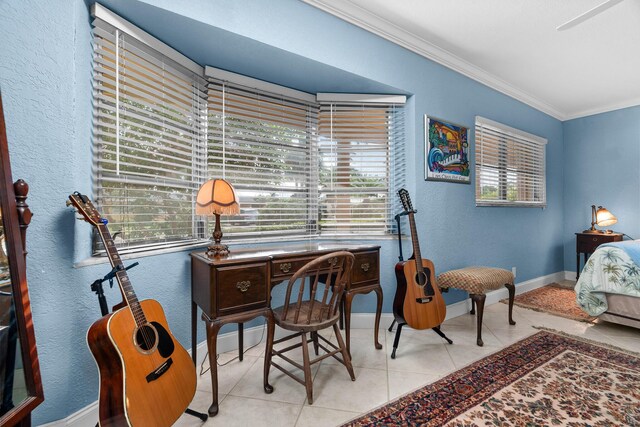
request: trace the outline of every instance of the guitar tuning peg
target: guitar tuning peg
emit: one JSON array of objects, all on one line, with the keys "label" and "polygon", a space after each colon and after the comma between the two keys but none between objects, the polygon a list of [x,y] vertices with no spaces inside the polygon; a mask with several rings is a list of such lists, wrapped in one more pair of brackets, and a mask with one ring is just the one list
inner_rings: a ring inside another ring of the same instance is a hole
[{"label": "guitar tuning peg", "polygon": [[70,200],[66,200],[66,206],[68,207],[72,205],[72,202]]},{"label": "guitar tuning peg", "polygon": [[87,220],[83,217],[77,217],[78,220],[82,220],[85,221]]}]

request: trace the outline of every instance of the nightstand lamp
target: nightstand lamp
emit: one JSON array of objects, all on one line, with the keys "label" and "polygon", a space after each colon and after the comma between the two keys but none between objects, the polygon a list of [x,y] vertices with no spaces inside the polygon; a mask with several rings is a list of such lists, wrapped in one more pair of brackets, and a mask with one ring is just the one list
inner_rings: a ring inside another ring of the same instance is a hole
[{"label": "nightstand lamp", "polygon": [[591,206],[592,211],[591,228],[587,230],[583,231],[583,233],[612,233],[612,230],[598,230],[594,227],[597,225],[601,227],[605,227],[613,225],[617,223],[617,218],[612,214],[604,207],[600,206],[596,209],[595,205]]},{"label": "nightstand lamp", "polygon": [[220,215],[236,215],[240,213],[240,208],[237,196],[232,185],[225,180],[221,179],[214,179],[206,182],[202,185],[198,192],[196,200],[196,215],[215,215],[215,228],[212,237],[214,244],[208,247],[206,253],[211,258],[228,256],[229,252],[228,246],[220,244],[223,235],[220,225]]}]

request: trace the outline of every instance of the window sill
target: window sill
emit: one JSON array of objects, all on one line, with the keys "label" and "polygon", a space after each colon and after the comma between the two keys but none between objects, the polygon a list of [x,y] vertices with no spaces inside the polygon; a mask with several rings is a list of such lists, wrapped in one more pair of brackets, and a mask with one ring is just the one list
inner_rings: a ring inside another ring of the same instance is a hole
[{"label": "window sill", "polygon": [[[284,238],[266,239],[259,242],[248,243],[247,241],[235,240],[225,241],[222,243],[229,244],[232,250],[235,248],[245,248],[252,245],[257,246],[267,245],[271,243],[308,241],[339,242],[346,240],[353,241],[376,241],[397,240],[397,234],[387,234],[383,235],[360,235],[338,236],[332,236],[308,238]],[[189,252],[200,249],[203,249],[210,245],[210,240],[187,245],[164,248],[160,248],[137,252],[120,254],[120,258],[124,261],[133,259],[179,252]],[[109,263],[109,259],[105,256],[93,256],[81,260],[73,264],[73,268],[79,268]],[[407,236],[403,234],[401,239],[405,240]]]}]

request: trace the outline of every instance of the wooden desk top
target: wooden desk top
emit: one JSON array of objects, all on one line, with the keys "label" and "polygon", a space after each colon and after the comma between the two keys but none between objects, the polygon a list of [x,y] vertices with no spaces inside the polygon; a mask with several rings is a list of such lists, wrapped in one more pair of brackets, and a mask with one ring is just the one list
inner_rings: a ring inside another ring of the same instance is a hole
[{"label": "wooden desk top", "polygon": [[268,247],[236,249],[232,250],[228,256],[223,258],[216,258],[212,259],[206,256],[205,251],[197,251],[189,253],[191,257],[196,258],[209,264],[216,265],[235,264],[256,261],[276,260],[282,258],[288,258],[298,255],[322,254],[342,250],[354,251],[372,249],[370,250],[379,249],[380,245],[357,245],[340,242],[308,242],[297,244],[287,244],[285,242],[280,246],[272,246]]}]

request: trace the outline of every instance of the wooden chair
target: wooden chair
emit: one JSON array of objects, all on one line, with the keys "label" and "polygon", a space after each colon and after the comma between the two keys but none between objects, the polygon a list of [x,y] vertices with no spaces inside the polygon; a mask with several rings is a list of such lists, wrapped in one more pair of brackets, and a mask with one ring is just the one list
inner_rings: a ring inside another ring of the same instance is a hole
[{"label": "wooden chair", "polygon": [[[354,261],[354,255],[345,251],[339,251],[321,256],[301,267],[288,282],[284,305],[271,310],[268,316],[267,345],[264,364],[264,389],[266,393],[273,393],[273,388],[268,381],[270,367],[273,366],[305,386],[309,405],[313,402],[311,365],[328,357],[333,357],[346,366],[352,381],[356,381],[350,357],[337,324],[340,316],[339,308],[349,279]],[[285,369],[271,359],[276,355],[304,372],[304,379]],[[335,345],[320,335],[318,331],[332,326],[339,346]],[[283,354],[287,352],[302,347],[303,366]],[[274,342],[275,325],[295,333]],[[272,346],[297,337],[301,337],[300,341],[281,350],[274,350]],[[313,342],[316,357],[320,347],[326,353],[310,361],[308,346],[309,342]],[[327,348],[324,344],[332,348]]]}]

